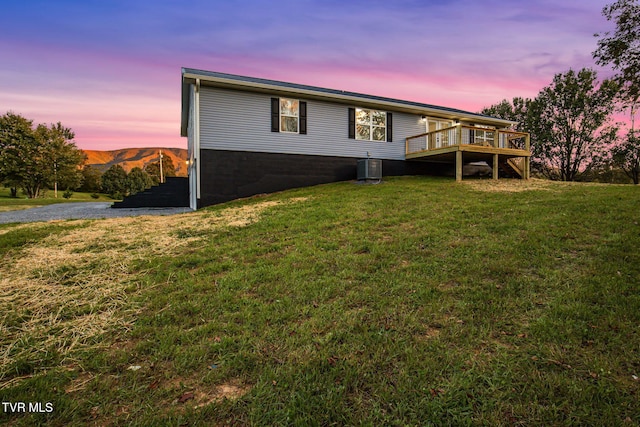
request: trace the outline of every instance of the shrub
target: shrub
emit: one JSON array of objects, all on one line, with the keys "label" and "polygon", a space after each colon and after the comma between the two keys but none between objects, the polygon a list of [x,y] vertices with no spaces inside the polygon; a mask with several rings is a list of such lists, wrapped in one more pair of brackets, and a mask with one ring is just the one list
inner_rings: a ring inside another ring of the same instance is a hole
[{"label": "shrub", "polygon": [[68,189],[63,193],[63,197],[66,199],[70,199],[72,197],[73,193],[74,192]]},{"label": "shrub", "polygon": [[99,194],[95,193],[93,193],[89,196],[94,199],[98,199],[100,197]]},{"label": "shrub", "polygon": [[130,172],[127,177],[127,184],[128,194],[131,195],[141,192],[150,187],[154,184],[152,179],[147,172],[138,167],[134,167]]},{"label": "shrub", "polygon": [[[127,172],[119,165],[112,165],[102,176],[102,192],[110,195],[114,198],[122,198],[121,194],[126,194],[127,190]],[[115,197],[117,195],[120,197]]]}]

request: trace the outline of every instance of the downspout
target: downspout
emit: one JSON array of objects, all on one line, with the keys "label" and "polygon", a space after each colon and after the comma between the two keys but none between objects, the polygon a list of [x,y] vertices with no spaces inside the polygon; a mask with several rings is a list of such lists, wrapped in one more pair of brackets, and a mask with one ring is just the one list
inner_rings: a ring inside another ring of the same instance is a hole
[{"label": "downspout", "polygon": [[201,199],[201,182],[200,163],[199,159],[200,155],[200,79],[197,77],[195,86],[194,103],[194,156],[195,162],[196,184],[196,203]]}]

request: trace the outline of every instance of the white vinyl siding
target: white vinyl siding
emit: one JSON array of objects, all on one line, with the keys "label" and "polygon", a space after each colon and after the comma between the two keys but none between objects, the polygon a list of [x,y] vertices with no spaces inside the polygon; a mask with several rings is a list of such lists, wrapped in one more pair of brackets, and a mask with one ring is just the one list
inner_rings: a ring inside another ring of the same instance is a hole
[{"label": "white vinyl siding", "polygon": [[393,142],[385,143],[348,139],[348,105],[323,101],[300,99],[307,102],[307,135],[271,131],[271,98],[279,95],[257,93],[216,88],[202,87],[200,94],[200,149],[207,149],[330,156],[364,158],[368,155],[373,158],[405,160],[405,137],[424,133],[424,122],[420,121],[421,116],[391,111],[393,115]]}]

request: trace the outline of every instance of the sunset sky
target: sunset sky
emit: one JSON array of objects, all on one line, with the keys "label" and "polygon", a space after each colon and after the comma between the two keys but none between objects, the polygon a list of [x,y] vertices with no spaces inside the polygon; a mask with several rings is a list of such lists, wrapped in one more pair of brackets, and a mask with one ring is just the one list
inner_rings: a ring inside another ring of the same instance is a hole
[{"label": "sunset sky", "polygon": [[0,114],[12,111],[40,123],[60,122],[76,131],[75,141],[79,148],[103,150],[158,146],[186,148],[186,139],[179,136],[181,67],[224,72],[378,95],[475,111],[506,98],[535,96],[556,74],[572,68],[595,67],[603,78],[611,73],[595,66],[591,54],[596,47],[595,33],[612,28],[600,12],[611,1],[579,0],[385,0],[189,1],[85,0],[3,1],[0,14]]}]

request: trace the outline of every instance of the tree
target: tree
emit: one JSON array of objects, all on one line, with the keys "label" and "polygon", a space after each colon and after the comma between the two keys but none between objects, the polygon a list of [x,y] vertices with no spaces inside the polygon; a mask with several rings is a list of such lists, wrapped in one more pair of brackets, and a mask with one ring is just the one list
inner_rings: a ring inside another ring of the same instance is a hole
[{"label": "tree", "polygon": [[61,182],[69,188],[79,185],[80,175],[78,170],[84,159],[83,153],[76,148],[72,140],[74,136],[73,132],[59,123],[48,126],[38,125],[36,129],[33,128],[33,121],[16,114],[9,112],[0,118],[0,180],[15,188],[22,188],[30,199],[37,197],[49,186]]},{"label": "tree", "polygon": [[82,191],[92,193],[96,193],[101,191],[102,185],[102,173],[96,168],[89,165],[85,165],[81,171],[83,178],[82,185],[79,190]]},{"label": "tree", "polygon": [[[176,177],[175,167],[171,157],[163,155],[162,163],[162,167],[163,177]],[[145,167],[145,171],[149,174],[153,181],[157,185],[160,181],[160,165],[159,161],[158,161],[147,164]]]},{"label": "tree", "polygon": [[127,190],[130,195],[143,191],[153,185],[153,181],[147,172],[138,167],[134,167],[129,173],[127,177]]},{"label": "tree", "polygon": [[35,140],[35,136],[32,128],[33,122],[19,115],[9,112],[0,118],[0,181],[8,185],[12,188],[12,194],[16,194],[18,189],[21,185],[24,175],[29,173],[32,168],[24,163],[29,161],[32,157],[28,150],[36,145]]},{"label": "tree", "polygon": [[640,138],[635,137],[635,114],[640,95],[640,7],[635,0],[619,0],[614,3],[604,7],[602,12],[608,21],[614,21],[616,25],[615,33],[605,32],[602,36],[596,33],[595,37],[602,37],[598,42],[598,49],[592,53],[597,65],[610,65],[617,73],[614,78],[620,86],[619,98],[624,108],[628,108],[630,112],[631,126],[628,134],[625,139],[612,150],[613,163],[619,166],[632,178],[634,183],[638,185],[638,180],[640,157]]},{"label": "tree", "polygon": [[611,113],[614,109],[614,100],[618,90],[618,84],[611,80],[605,80],[598,85],[596,71],[589,69],[583,69],[576,73],[572,70],[555,75],[551,85],[541,90],[537,97],[529,103],[527,118],[529,129],[536,138],[532,138],[532,167],[537,169],[548,178],[569,181],[575,180],[580,173],[587,172],[600,164],[605,156],[605,150],[617,137],[617,128],[611,124]]},{"label": "tree", "polygon": [[598,42],[598,49],[592,53],[597,65],[611,65],[614,70],[619,73],[614,77],[620,85],[620,94],[623,98],[634,110],[640,96],[640,7],[635,0],[619,0],[614,3],[603,7],[602,14],[610,21],[615,21],[616,29],[614,33],[608,32],[594,35],[601,38]]},{"label": "tree", "polygon": [[107,194],[108,194],[114,198],[120,198],[127,193],[128,182],[127,179],[127,174],[123,167],[117,164],[110,167],[102,176],[102,191]]},{"label": "tree", "polygon": [[[527,98],[515,97],[512,102],[504,99],[499,103],[482,109],[480,114],[518,122],[513,126],[513,130],[520,132],[530,132],[528,112],[531,99]],[[534,140],[535,135],[531,135],[531,139]],[[526,148],[523,146],[518,148]]]},{"label": "tree", "polygon": [[480,113],[481,114],[513,121],[518,123],[514,126],[514,130],[520,132],[525,132],[527,125],[527,117],[528,107],[531,100],[527,98],[515,97],[512,102],[505,99],[500,102],[489,107],[485,107]]},{"label": "tree", "polygon": [[80,187],[83,177],[80,167],[86,160],[86,155],[80,150],[75,145],[72,141],[75,136],[71,129],[63,127],[61,123],[59,122],[50,126],[38,125],[35,132],[47,155],[47,159],[44,166],[49,177],[49,186],[52,182],[57,198],[57,191],[58,187],[75,190]]},{"label": "tree", "polygon": [[629,132],[623,142],[612,148],[612,161],[614,165],[620,167],[628,177],[632,179],[634,184],[640,184],[640,142],[633,132]]}]

